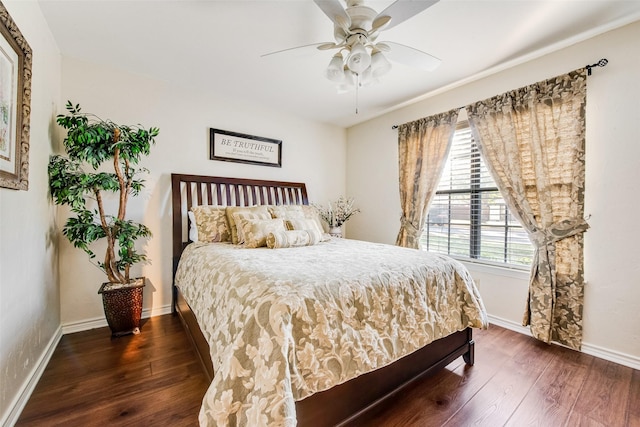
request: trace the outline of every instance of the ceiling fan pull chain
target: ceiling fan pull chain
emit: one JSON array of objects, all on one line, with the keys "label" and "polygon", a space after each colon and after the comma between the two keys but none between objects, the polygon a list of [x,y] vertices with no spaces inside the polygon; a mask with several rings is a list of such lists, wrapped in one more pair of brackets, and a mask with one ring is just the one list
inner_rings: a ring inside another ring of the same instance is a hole
[{"label": "ceiling fan pull chain", "polygon": [[355,112],[356,116],[358,114],[359,96],[360,79],[360,75],[358,74],[356,74],[356,105]]}]

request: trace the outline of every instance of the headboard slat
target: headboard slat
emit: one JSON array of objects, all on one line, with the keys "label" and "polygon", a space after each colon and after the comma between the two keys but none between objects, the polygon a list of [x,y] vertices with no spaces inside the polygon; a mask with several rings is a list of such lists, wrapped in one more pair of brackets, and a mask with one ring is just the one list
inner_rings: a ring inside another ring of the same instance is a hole
[{"label": "headboard slat", "polygon": [[202,183],[197,183],[196,186],[196,193],[197,205],[203,205],[202,194],[203,194],[202,187]]},{"label": "headboard slat", "polygon": [[206,190],[207,188],[207,196],[208,204],[213,204],[212,188],[212,184],[211,183],[207,183]]},{"label": "headboard slat", "polygon": [[252,185],[252,186],[248,187],[250,188],[251,195],[251,199],[253,203],[254,204],[258,204],[257,194],[256,191],[256,187]]},{"label": "headboard slat", "polygon": [[238,185],[237,184],[232,186],[234,191],[233,192],[233,198],[231,201],[231,202],[228,201],[228,203],[233,203],[235,205],[239,206],[243,204],[241,201],[239,189]]},{"label": "headboard slat", "polygon": [[[215,186],[217,198],[216,201],[218,204],[222,200],[222,196],[221,187],[220,185],[217,185]],[[215,184],[211,184],[212,186]]]},{"label": "headboard slat", "polygon": [[229,186],[230,185],[225,185],[223,184],[225,191],[225,193],[226,199],[223,199],[222,202],[224,204],[229,204],[229,202],[231,199],[231,190]]}]

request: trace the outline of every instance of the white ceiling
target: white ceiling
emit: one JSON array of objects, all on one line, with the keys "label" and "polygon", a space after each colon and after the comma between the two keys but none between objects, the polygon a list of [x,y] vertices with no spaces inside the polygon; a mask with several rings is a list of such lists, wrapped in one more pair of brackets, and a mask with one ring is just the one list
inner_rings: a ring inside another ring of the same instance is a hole
[{"label": "white ceiling", "polygon": [[[433,72],[418,71],[398,64],[376,85],[360,89],[358,96],[359,113],[355,114],[356,92],[338,94],[333,83],[325,79],[323,73],[333,53],[312,48],[266,57],[262,54],[302,45],[333,41],[333,24],[311,0],[156,1],[92,0],[38,0],[62,54],[173,82],[227,98],[232,97],[275,108],[307,118],[346,127],[362,122],[446,86],[450,86],[491,70],[505,67],[640,19],[640,1],[592,0],[442,0],[422,13],[383,33],[379,38],[405,44],[429,53],[441,59],[443,63]],[[365,1],[379,12],[393,1]],[[594,62],[607,52],[594,52]]]}]

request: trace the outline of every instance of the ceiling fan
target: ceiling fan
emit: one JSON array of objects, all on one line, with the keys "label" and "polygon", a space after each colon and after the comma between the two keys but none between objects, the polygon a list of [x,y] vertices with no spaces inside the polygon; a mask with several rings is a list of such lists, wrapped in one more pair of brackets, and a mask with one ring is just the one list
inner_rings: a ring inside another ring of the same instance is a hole
[{"label": "ceiling fan", "polygon": [[391,69],[391,65],[387,58],[399,63],[431,72],[441,63],[440,59],[419,50],[402,44],[389,41],[380,42],[376,41],[381,31],[394,27],[437,3],[440,0],[397,0],[379,13],[364,4],[364,0],[345,0],[347,7],[343,7],[339,0],[313,0],[333,23],[335,42],[318,43],[283,50],[263,55],[266,56],[301,48],[315,47],[320,50],[338,50],[331,60],[325,72],[326,77],[339,85],[340,89],[347,90],[351,87],[365,86],[374,83]]}]

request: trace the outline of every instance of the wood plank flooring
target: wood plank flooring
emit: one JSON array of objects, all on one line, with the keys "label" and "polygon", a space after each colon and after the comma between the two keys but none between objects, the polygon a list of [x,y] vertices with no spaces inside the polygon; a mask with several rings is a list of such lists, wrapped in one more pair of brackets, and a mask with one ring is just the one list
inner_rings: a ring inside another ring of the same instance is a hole
[{"label": "wood plank flooring", "polygon": [[[377,409],[369,421],[357,426],[439,426],[455,427],[462,426],[575,426],[640,427],[640,371],[629,368],[560,347],[546,345],[526,336],[492,325],[487,331],[474,330],[476,346],[474,367],[467,367],[460,358],[435,375],[417,382]],[[148,319],[144,324],[140,335],[111,339],[108,329],[104,328],[64,336],[16,426],[196,426],[200,403],[207,387],[201,368],[176,316],[167,315]]]},{"label": "wood plank flooring", "polygon": [[111,338],[107,327],[63,336],[18,422],[18,426],[195,426],[202,398],[208,386],[199,363],[178,318],[168,315],[143,320],[142,334]]}]

